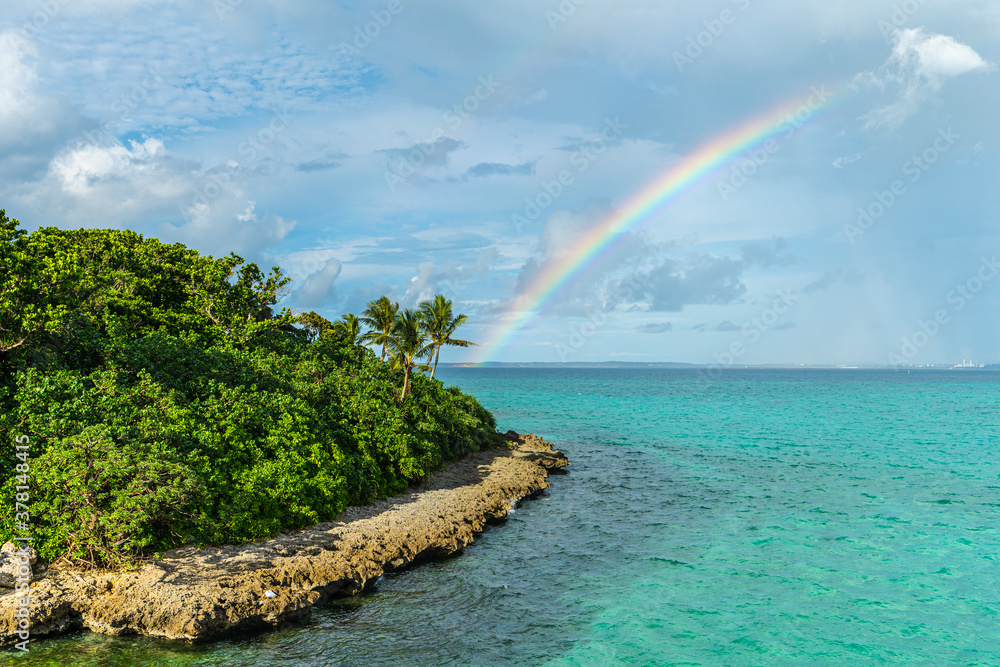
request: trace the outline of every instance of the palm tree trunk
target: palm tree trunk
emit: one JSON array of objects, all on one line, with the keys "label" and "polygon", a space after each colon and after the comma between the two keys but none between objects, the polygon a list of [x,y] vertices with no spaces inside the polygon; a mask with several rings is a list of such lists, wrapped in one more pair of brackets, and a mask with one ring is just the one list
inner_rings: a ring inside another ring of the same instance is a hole
[{"label": "palm tree trunk", "polygon": [[435,358],[430,377],[434,379],[435,374],[439,359],[441,345],[437,345],[435,352]]},{"label": "palm tree trunk", "polygon": [[406,398],[409,392],[410,378],[410,368],[407,364],[404,369],[404,383],[401,396],[401,402],[405,401]]}]

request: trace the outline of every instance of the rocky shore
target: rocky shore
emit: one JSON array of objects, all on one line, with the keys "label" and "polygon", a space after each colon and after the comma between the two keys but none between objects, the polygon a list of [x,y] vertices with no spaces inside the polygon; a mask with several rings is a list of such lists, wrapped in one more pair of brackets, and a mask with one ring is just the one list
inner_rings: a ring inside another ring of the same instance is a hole
[{"label": "rocky shore", "polygon": [[[549,443],[530,434],[507,433],[508,448],[473,453],[447,467],[405,495],[361,507],[351,507],[336,520],[253,544],[202,549],[176,549],[134,571],[95,573],[53,568],[31,586],[31,639],[83,628],[110,635],[136,634],[189,641],[211,639],[235,632],[271,629],[307,619],[313,607],[335,597],[357,595],[374,584],[383,573],[397,571],[418,563],[459,554],[487,525],[503,520],[516,502],[549,487],[548,472],[569,465],[569,461]],[[0,646],[13,645],[17,640],[15,616],[18,595],[0,596]]]}]

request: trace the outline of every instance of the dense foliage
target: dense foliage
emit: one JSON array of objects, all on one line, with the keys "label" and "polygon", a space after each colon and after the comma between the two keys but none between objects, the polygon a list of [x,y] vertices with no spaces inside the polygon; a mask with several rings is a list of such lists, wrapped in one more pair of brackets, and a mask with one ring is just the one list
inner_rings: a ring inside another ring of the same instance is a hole
[{"label": "dense foliage", "polygon": [[[178,244],[167,245],[129,231],[40,229],[28,235],[0,211],[0,481],[3,507],[15,507],[15,436],[31,437],[31,522],[35,545],[44,559],[67,558],[98,565],[122,565],[149,553],[184,544],[251,541],[334,517],[348,506],[400,492],[446,461],[497,442],[494,418],[471,397],[417,372],[384,362],[360,343],[358,317],[332,324],[313,313],[297,317],[287,310],[273,311],[289,283],[276,266],[268,273],[234,255],[216,260]],[[16,534],[13,513],[5,511],[0,519],[0,543]]]}]

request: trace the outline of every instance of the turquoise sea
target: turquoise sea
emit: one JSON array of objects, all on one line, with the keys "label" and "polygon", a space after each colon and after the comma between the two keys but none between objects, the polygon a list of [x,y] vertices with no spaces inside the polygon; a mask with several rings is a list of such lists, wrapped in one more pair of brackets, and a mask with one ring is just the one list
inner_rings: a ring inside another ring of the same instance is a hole
[{"label": "turquoise sea", "polygon": [[372,593],[318,610],[309,625],[201,646],[176,645],[139,638],[114,639],[82,634],[36,644],[29,655],[0,654],[0,661],[21,665],[804,665],[880,664],[1000,665],[1000,373],[976,371],[727,370],[716,380],[685,369],[441,368],[438,375],[479,397],[497,416],[501,427],[536,432],[557,444],[573,461],[568,473],[552,476],[553,489],[519,507],[504,525],[489,529],[463,556],[384,578]]}]

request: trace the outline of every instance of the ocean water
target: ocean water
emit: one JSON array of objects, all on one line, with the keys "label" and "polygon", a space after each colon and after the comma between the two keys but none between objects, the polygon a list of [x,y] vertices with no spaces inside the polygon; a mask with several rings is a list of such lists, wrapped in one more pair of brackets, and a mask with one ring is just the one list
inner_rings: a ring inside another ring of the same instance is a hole
[{"label": "ocean water", "polygon": [[568,473],[552,475],[553,489],[521,505],[505,524],[489,529],[463,556],[384,578],[372,593],[318,609],[306,626],[197,646],[80,634],[35,644],[28,655],[0,654],[0,662],[22,665],[778,665],[911,664],[1000,666],[1000,372],[945,372],[729,370],[712,381],[691,370],[653,369],[441,368],[438,375],[475,395],[497,415],[501,427],[535,432],[555,442],[573,461]]}]

